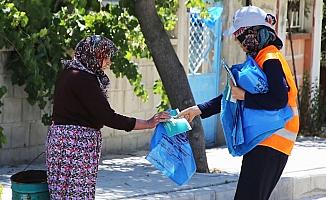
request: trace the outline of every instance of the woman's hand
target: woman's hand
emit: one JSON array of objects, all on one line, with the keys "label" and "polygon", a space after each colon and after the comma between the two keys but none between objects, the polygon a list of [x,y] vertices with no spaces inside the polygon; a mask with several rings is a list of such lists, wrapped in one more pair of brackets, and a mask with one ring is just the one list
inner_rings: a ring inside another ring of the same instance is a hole
[{"label": "woman's hand", "polygon": [[233,82],[231,80],[230,82],[232,97],[235,99],[240,100],[244,100],[245,98],[245,90],[244,90],[239,87],[234,86]]},{"label": "woman's hand", "polygon": [[161,122],[165,122],[169,120],[171,117],[169,113],[164,111],[165,112],[160,112],[155,114],[153,117],[148,120],[147,119],[147,124],[149,129],[154,128],[157,124]]},{"label": "woman's hand", "polygon": [[199,108],[197,107],[199,106],[191,106],[193,107],[189,107],[181,111],[177,116],[177,117],[181,118],[185,118],[188,122],[192,122],[192,121],[196,116],[201,114],[201,112]]}]

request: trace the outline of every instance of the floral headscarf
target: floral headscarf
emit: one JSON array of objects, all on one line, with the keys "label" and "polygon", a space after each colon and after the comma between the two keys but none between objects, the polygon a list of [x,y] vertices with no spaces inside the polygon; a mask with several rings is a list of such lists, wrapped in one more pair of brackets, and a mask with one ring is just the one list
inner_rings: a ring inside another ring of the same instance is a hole
[{"label": "floral headscarf", "polygon": [[[272,45],[276,46],[279,50],[283,47],[283,43],[282,42],[278,37],[273,29],[267,26],[261,25],[256,25],[258,26],[254,26],[242,27],[235,32],[234,31],[234,35],[247,50],[248,50],[247,55],[249,55],[255,58],[259,51],[267,46]],[[276,24],[276,19],[273,15],[268,14],[265,20],[272,25]]]},{"label": "floral headscarf", "polygon": [[96,75],[102,91],[105,97],[107,97],[107,91],[110,81],[108,77],[101,68],[102,66],[103,60],[107,58],[111,59],[115,54],[118,50],[114,43],[109,39],[99,35],[92,35],[80,41],[76,46],[74,56],[71,60],[63,60],[62,62],[65,68],[73,68],[88,72],[88,73]]}]

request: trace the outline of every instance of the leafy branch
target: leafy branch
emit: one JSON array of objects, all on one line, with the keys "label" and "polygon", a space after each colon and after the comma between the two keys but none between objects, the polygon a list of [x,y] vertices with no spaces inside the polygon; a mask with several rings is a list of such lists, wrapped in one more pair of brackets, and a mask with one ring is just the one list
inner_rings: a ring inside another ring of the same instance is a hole
[{"label": "leafy branch", "polygon": [[[10,71],[12,84],[24,87],[24,91],[28,94],[27,100],[32,105],[37,104],[43,111],[48,103],[52,103],[55,83],[57,75],[62,69],[61,59],[67,59],[71,58],[74,46],[84,37],[93,34],[101,34],[113,40],[120,49],[119,53],[114,57],[111,69],[117,77],[127,77],[131,85],[133,85],[135,94],[144,101],[148,100],[148,95],[142,83],[142,76],[139,72],[137,64],[132,61],[135,58],[150,58],[151,56],[148,50],[137,19],[131,14],[133,7],[134,1],[130,0],[122,0],[119,5],[113,4],[102,5],[101,1],[91,0],[37,0],[31,1],[9,0],[0,0],[0,48],[12,48],[13,52],[9,55],[5,68]],[[165,1],[157,1],[157,8],[166,29],[171,30],[174,28],[176,20],[177,0],[169,0]],[[46,124],[50,124],[50,113],[45,113],[42,118],[42,122]],[[0,131],[0,145],[4,140],[4,136]],[[160,90],[161,85],[157,85],[155,90]]]}]

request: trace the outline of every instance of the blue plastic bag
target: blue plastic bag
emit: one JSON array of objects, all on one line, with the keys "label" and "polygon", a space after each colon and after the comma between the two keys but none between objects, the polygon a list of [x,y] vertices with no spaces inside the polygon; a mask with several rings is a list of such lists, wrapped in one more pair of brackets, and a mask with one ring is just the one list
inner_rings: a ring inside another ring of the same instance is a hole
[{"label": "blue plastic bag", "polygon": [[238,86],[239,86],[252,94],[262,93],[266,93],[268,90],[268,85],[266,75],[251,56],[248,56],[245,62],[241,64],[232,65],[231,70],[234,77],[237,82]]},{"label": "blue plastic bag", "polygon": [[186,133],[181,134],[171,137],[167,136],[165,129],[162,123],[157,125],[152,138],[150,146],[150,151],[146,158],[146,159],[165,175],[175,182],[176,184],[181,185],[187,183],[196,171],[196,166],[195,161],[193,157],[192,151]]},{"label": "blue plastic bag", "polygon": [[244,136],[243,132],[241,114],[238,112],[241,112],[242,108],[241,107],[241,103],[238,101],[231,101],[230,91],[231,89],[228,82],[227,83],[226,88],[225,88],[222,99],[221,104],[221,117],[220,117],[226,144],[228,148],[229,153],[233,156],[240,156],[240,154],[237,150],[237,146],[243,144],[244,142]]},{"label": "blue plastic bag", "polygon": [[[230,98],[230,88],[228,84],[225,88],[221,104],[221,121],[227,146],[230,154],[234,156],[242,156],[248,152],[261,142],[278,130],[284,127],[286,123],[293,115],[291,108],[288,105],[281,109],[271,111],[265,110],[245,108],[242,101],[232,102]],[[247,57],[247,59],[244,63],[232,66],[231,71],[238,86],[242,87],[245,90],[255,94],[268,92],[268,85],[266,76],[256,63],[251,57]]]}]

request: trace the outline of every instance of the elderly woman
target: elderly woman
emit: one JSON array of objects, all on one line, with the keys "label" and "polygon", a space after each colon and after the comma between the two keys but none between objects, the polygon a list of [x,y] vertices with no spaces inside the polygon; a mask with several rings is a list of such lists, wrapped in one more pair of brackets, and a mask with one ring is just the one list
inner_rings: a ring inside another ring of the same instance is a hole
[{"label": "elderly woman", "polygon": [[[299,120],[296,101],[297,95],[297,89],[290,69],[283,55],[279,50],[282,48],[283,44],[272,27],[276,22],[276,18],[272,15],[255,6],[248,6],[241,8],[235,12],[233,26],[226,32],[233,35],[235,40],[247,55],[252,57],[263,70],[266,75],[269,88],[269,92],[262,94],[251,94],[238,87],[232,86],[232,94],[233,98],[244,101],[244,106],[251,109],[274,110],[283,108],[287,105],[292,108],[293,116],[286,124],[284,128],[277,131],[243,156],[242,166],[235,196],[235,200],[268,200],[282,173],[295,142],[299,127]],[[221,101],[222,95],[209,101],[183,110],[179,115],[191,121],[195,116],[199,115],[203,118],[219,113],[221,108]]]},{"label": "elderly woman", "polygon": [[158,113],[148,120],[137,119],[121,115],[117,113],[111,108],[106,95],[109,84],[109,78],[102,71],[111,65],[111,59],[118,50],[112,41],[102,36],[96,35],[92,35],[82,40],[77,44],[73,59],[63,61],[64,68],[57,81],[55,88],[53,111],[53,125],[49,128],[47,142],[46,159],[48,178],[48,182],[51,199],[95,199],[95,187],[99,161],[101,145],[101,134],[100,130],[103,126],[107,126],[116,129],[128,131],[154,128],[159,122],[169,120],[169,114],[165,112]]}]

